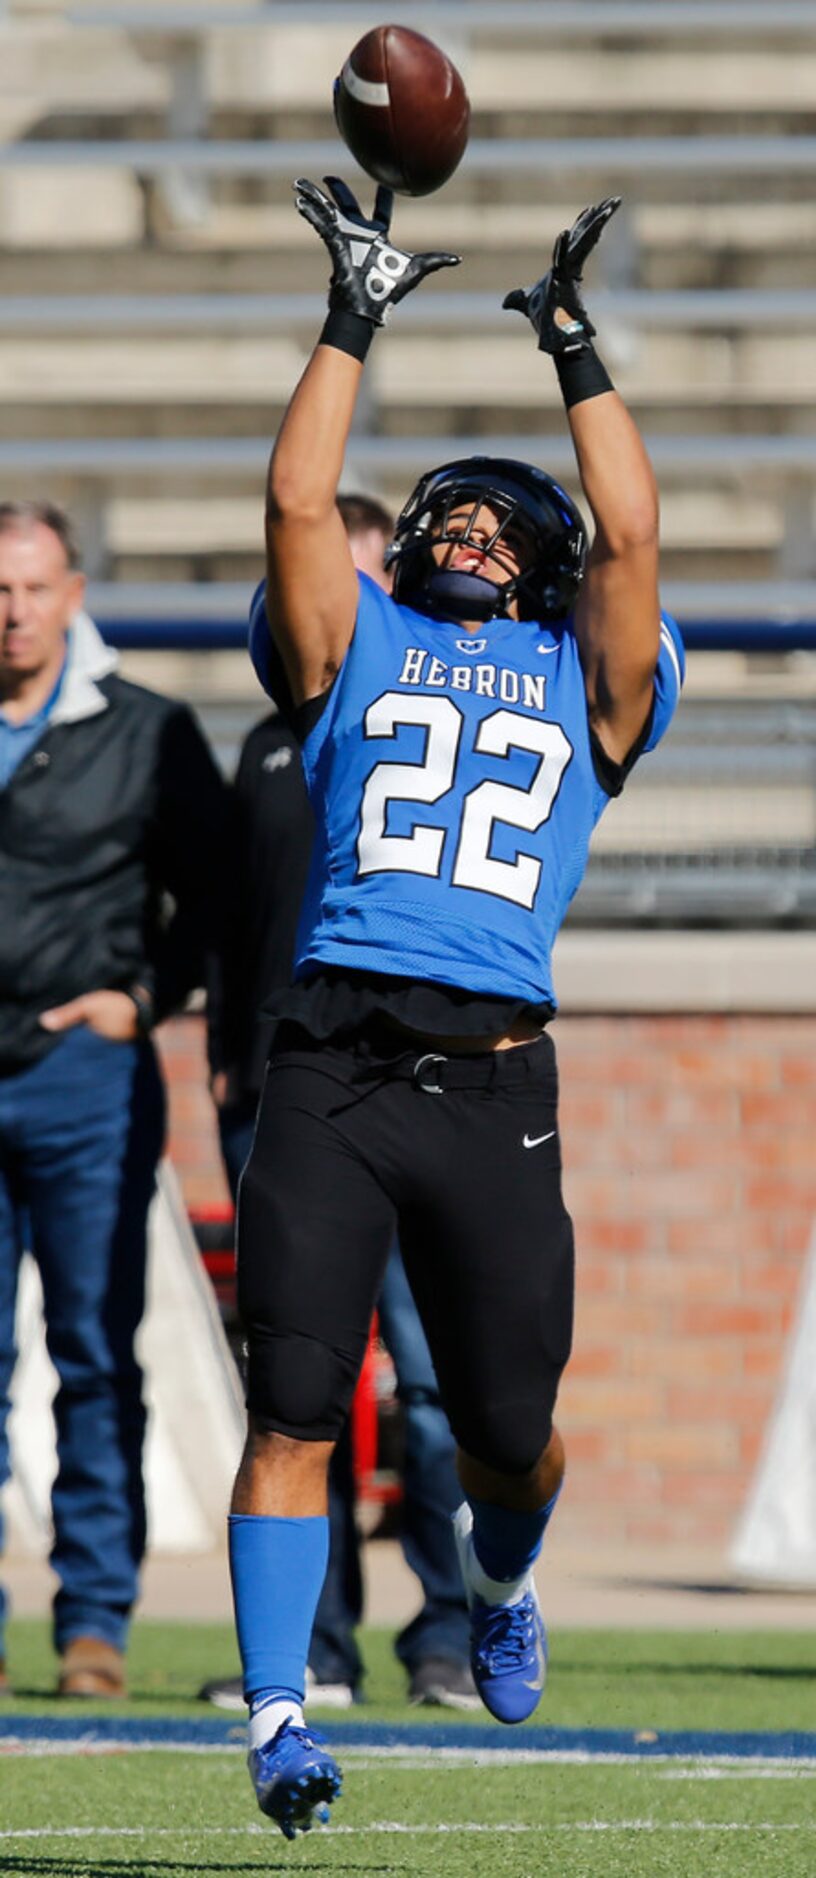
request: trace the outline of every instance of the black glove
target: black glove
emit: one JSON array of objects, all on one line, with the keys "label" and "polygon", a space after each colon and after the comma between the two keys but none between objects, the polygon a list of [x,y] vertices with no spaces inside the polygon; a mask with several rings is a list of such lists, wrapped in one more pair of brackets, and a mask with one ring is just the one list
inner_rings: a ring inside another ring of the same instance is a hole
[{"label": "black glove", "polygon": [[[578,350],[591,342],[596,330],[585,310],[580,295],[584,262],[596,245],[608,221],[620,205],[621,197],[611,197],[584,210],[570,229],[561,233],[555,242],[551,268],[537,284],[528,290],[514,289],[506,295],[502,307],[523,312],[530,320],[538,336],[539,349],[553,355]],[[557,311],[567,316],[563,323],[556,320]]]},{"label": "black glove", "polygon": [[295,184],[297,209],[318,232],[330,252],[333,264],[328,304],[333,311],[351,312],[370,321],[375,326],[382,326],[392,305],[404,298],[425,276],[441,268],[459,264],[460,257],[450,253],[407,254],[391,245],[388,238],[394,195],[386,186],[378,186],[373,217],[366,220],[352,191],[338,178],[324,178],[332,199],[310,181],[300,178]]}]

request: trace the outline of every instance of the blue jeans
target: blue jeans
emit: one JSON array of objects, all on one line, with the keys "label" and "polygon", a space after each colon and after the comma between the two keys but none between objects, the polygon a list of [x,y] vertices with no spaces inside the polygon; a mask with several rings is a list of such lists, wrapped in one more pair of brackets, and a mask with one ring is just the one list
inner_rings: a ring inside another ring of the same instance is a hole
[{"label": "blue jeans", "polygon": [[216,1111],[221,1151],[233,1204],[237,1201],[238,1183],[252,1145],[257,1107],[257,1097],[244,1095],[239,1101],[222,1106]]},{"label": "blue jeans", "polygon": [[[54,1603],[54,1642],[59,1651],[76,1635],[91,1634],[123,1648],[146,1541],[142,1454],[145,1421],[141,1374],[132,1345],[144,1308],[147,1215],[164,1134],[164,1093],[152,1046],[109,1042],[81,1025],[65,1034],[46,1057],[20,1073],[0,1078],[0,1485],[10,1476],[7,1423],[14,1359],[14,1311],[22,1251],[30,1249],[38,1264],[43,1288],[47,1346],[60,1382],[54,1403],[59,1467],[52,1495],[54,1539],[50,1560],[60,1584]],[[6,1604],[0,1591],[0,1623]]]},{"label": "blue jeans", "polygon": [[[443,1657],[466,1663],[469,1654],[467,1609],[450,1520],[463,1496],[455,1470],[455,1445],[439,1394],[431,1356],[397,1244],[391,1250],[378,1305],[380,1331],[395,1367],[398,1397],[403,1408],[405,1444],[401,1540],[407,1563],[420,1581],[424,1600],[418,1613],[396,1638],[395,1651],[409,1673],[430,1657]],[[330,1551],[328,1569],[313,1628],[309,1665],[319,1683],[345,1682],[356,1688],[362,1676],[362,1664],[354,1633],[362,1615],[363,1597],[359,1539],[354,1510],[355,1488],[350,1434],[348,1424],[335,1449],[329,1473]],[[218,1112],[222,1153],[233,1196],[252,1144],[256,1103],[247,1100]]]}]

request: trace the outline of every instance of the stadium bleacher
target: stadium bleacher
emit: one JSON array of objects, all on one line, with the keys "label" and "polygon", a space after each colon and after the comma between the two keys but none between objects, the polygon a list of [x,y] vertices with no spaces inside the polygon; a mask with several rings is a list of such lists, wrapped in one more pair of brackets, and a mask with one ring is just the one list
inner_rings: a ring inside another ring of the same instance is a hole
[{"label": "stadium bleacher", "polygon": [[[591,297],[605,355],[653,450],[662,491],[666,598],[684,620],[710,625],[709,645],[762,644],[762,654],[699,655],[681,723],[649,774],[662,808],[652,821],[633,784],[599,844],[578,917],[760,918],[812,918],[816,861],[813,625],[816,362],[815,3],[783,0],[771,10],[747,0],[503,0],[411,5],[411,23],[443,39],[462,70],[473,102],[473,140],[459,172],[438,197],[398,203],[394,227],[408,246],[458,246],[466,257],[455,283],[436,281],[403,308],[371,364],[367,400],[347,463],[347,485],[375,487],[395,506],[427,462],[477,446],[534,456],[576,488],[555,381],[542,369],[532,399],[529,336],[499,305],[507,286],[535,279],[556,232],[585,201],[620,188],[625,205],[598,254]],[[321,314],[326,257],[291,207],[291,178],[339,168],[368,188],[333,133],[330,82],[354,40],[381,16],[375,7],[331,0],[318,4],[72,4],[15,0],[0,13],[0,239],[5,259],[0,318],[1,476],[9,490],[55,494],[76,509],[110,621],[121,609],[144,621],[146,594],[168,637],[174,618],[227,625],[258,566],[260,496],[266,451]],[[218,723],[211,676],[185,652],[185,685]],[[651,904],[644,893],[642,855],[663,857]],[[247,678],[246,714],[258,709]]]}]

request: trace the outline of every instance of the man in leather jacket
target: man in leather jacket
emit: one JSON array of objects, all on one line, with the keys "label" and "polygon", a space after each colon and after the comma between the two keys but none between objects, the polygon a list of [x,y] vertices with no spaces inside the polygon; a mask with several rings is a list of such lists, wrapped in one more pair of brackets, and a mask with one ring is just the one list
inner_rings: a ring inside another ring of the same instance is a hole
[{"label": "man in leather jacket", "polygon": [[[164,1096],[150,1031],[203,980],[203,953],[218,925],[220,862],[225,820],[225,788],[189,709],[116,676],[117,659],[82,608],[84,585],[70,522],[51,504],[0,503],[0,1486],[10,1473],[6,1426],[14,1357],[14,1309],[21,1255],[30,1248],[41,1273],[49,1353],[60,1378],[54,1405],[59,1467],[53,1490],[54,1643],[60,1657],[59,1693],[99,1697],[124,1693],[124,1651],[146,1541],[142,1456],[145,1416],[134,1339],[144,1308],[147,1214],[164,1133]],[[5,1679],[0,1590],[0,1687]]]}]

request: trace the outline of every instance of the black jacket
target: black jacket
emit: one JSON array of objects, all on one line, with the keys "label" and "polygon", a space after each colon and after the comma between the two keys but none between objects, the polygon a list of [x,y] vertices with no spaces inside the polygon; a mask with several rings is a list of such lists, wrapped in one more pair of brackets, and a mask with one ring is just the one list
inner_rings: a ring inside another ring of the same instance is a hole
[{"label": "black jacket", "polygon": [[210,985],[209,1055],[212,1070],[231,1069],[233,1093],[254,1097],[261,1088],[273,1021],[262,1016],[262,1006],[271,993],[291,981],[298,918],[305,887],[313,836],[313,820],[303,774],[298,742],[280,716],[268,716],[251,730],[242,749],[233,789],[232,886],[229,897],[234,920],[230,947],[221,956],[215,982]]},{"label": "black jacket", "polygon": [[157,1019],[182,1003],[190,990],[204,981],[204,951],[215,943],[222,914],[227,791],[191,712],[185,706],[122,680],[112,670],[115,658],[83,615],[72,630],[69,664],[57,706],[38,742],[0,792],[0,1075],[12,1073],[42,1057],[58,1039],[38,1025],[41,1011],[97,988],[126,988],[136,980],[154,992]]}]

